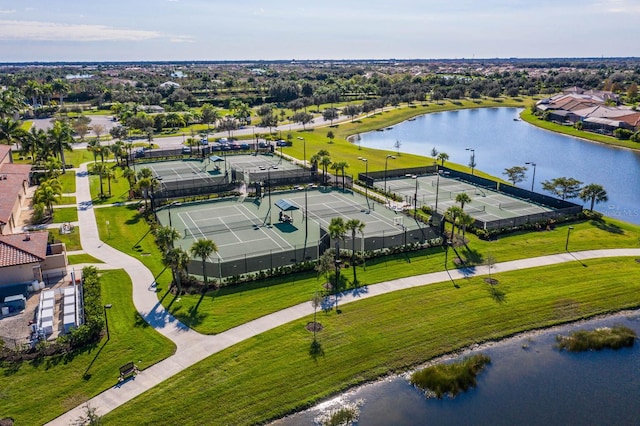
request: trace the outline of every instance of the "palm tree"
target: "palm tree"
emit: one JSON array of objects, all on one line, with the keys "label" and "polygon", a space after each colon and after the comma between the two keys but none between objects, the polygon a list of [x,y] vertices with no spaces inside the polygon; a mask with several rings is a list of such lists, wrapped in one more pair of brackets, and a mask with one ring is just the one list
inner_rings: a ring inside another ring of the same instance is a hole
[{"label": "palm tree", "polygon": [[149,192],[153,190],[157,185],[157,180],[152,178],[144,177],[138,180],[137,184],[139,189],[142,191],[143,197],[145,200],[145,210],[149,209],[148,208],[148,202]]},{"label": "palm tree", "polygon": [[115,173],[112,167],[106,166],[104,169],[104,175],[106,176],[108,183],[108,193],[110,197],[112,195],[111,186],[111,180],[115,177]]},{"label": "palm tree", "polygon": [[441,152],[437,154],[437,158],[440,162],[441,160],[441,165],[444,166],[445,161],[449,160],[449,156],[448,154],[444,152]]},{"label": "palm tree", "polygon": [[46,206],[48,211],[49,215],[53,215],[53,204],[59,202],[59,198],[62,193],[62,188],[60,182],[56,179],[50,179],[41,183],[38,189],[34,193],[33,200],[34,204],[42,204]]},{"label": "palm tree", "polygon": [[334,260],[336,280],[335,284],[336,306],[336,311],[337,309],[339,288],[339,275],[340,265],[339,261],[340,255],[340,241],[344,239],[346,231],[344,221],[342,217],[335,217],[331,219],[328,229],[330,238],[335,241],[336,248],[335,249],[335,255]]},{"label": "palm tree", "polygon": [[458,203],[460,203],[460,207],[463,211],[464,210],[464,206],[472,201],[470,197],[467,193],[463,192],[457,194],[455,200]]},{"label": "palm tree", "polygon": [[585,202],[590,201],[590,211],[593,211],[594,205],[597,203],[604,202],[608,201],[608,195],[604,187],[598,184],[589,184],[582,188],[578,197]]},{"label": "palm tree", "polygon": [[356,252],[355,247],[355,243],[356,233],[358,232],[362,235],[366,224],[358,219],[351,219],[346,222],[344,226],[346,231],[351,231],[352,247],[352,255],[351,260],[353,271],[353,279],[354,285],[357,285],[356,271],[355,254]]},{"label": "palm tree", "polygon": [[464,212],[460,207],[456,206],[451,206],[446,210],[444,215],[445,219],[452,223],[451,239],[453,240],[454,235],[455,231],[455,227],[458,222],[458,219],[460,215],[464,213]]},{"label": "palm tree", "polygon": [[136,174],[134,170],[128,167],[123,170],[123,176],[128,182],[130,191],[134,189],[134,185],[136,184]]},{"label": "palm tree", "polygon": [[170,226],[162,226],[157,228],[154,233],[156,238],[156,242],[163,252],[166,252],[173,248],[173,243],[181,237],[180,232],[174,228]]},{"label": "palm tree", "polygon": [[95,163],[93,168],[93,172],[98,174],[99,178],[100,186],[100,198],[104,198],[103,183],[103,177],[107,172],[107,167],[104,163],[100,163],[100,164]]},{"label": "palm tree", "polygon": [[66,171],[66,166],[64,154],[65,150],[72,150],[71,144],[73,141],[72,131],[68,123],[63,121],[55,121],[54,125],[48,132],[49,141],[53,146],[55,151],[60,157],[63,168],[63,175]]},{"label": "palm tree", "polygon": [[90,141],[87,144],[87,150],[93,154],[94,158],[94,165],[97,161],[97,157],[98,155],[101,151],[101,144],[99,140],[95,139]]},{"label": "palm tree", "polygon": [[22,129],[20,122],[11,118],[7,118],[0,120],[0,140],[9,145],[13,145],[15,143],[24,141],[27,137],[27,132]]},{"label": "palm tree", "polygon": [[326,186],[328,182],[327,175],[329,166],[332,162],[329,156],[325,155],[326,156],[322,156],[320,160],[320,164],[322,164],[323,170],[323,177],[324,185]]},{"label": "palm tree", "polygon": [[206,287],[207,282],[206,267],[206,259],[213,253],[218,252],[218,248],[216,244],[212,240],[204,239],[199,239],[193,243],[190,249],[190,251],[193,256],[200,257],[202,261],[202,267],[204,282]]},{"label": "palm tree", "polygon": [[12,117],[20,111],[22,95],[14,88],[7,88],[7,89],[0,91],[0,118]]},{"label": "palm tree", "polygon": [[466,231],[467,227],[475,224],[475,219],[470,215],[464,212],[462,212],[457,218],[457,223],[459,227],[459,233],[461,229],[462,230],[462,234],[463,240],[465,239]]},{"label": "palm tree", "polygon": [[68,93],[69,89],[69,84],[65,81],[62,79],[55,79],[52,85],[53,92],[57,93],[59,98],[59,102],[60,106],[63,106],[63,102],[64,96]]},{"label": "palm tree", "polygon": [[172,269],[173,281],[177,287],[177,294],[181,294],[182,291],[181,282],[183,272],[187,267],[190,259],[189,254],[179,247],[177,248],[172,248],[165,253],[162,260],[164,265]]}]

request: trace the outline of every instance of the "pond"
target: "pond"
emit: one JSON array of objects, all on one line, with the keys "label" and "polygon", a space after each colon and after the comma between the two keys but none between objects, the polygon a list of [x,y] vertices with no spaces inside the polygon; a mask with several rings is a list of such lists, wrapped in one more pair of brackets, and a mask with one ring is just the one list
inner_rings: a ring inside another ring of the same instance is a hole
[{"label": "pond", "polygon": [[[534,188],[536,192],[542,192],[542,181],[564,176],[576,178],[586,184],[594,183],[602,185],[608,193],[608,201],[596,205],[595,209],[609,216],[640,225],[640,193],[637,189],[640,182],[640,152],[608,146],[558,134],[543,130],[518,119],[520,110],[515,108],[486,108],[443,112],[424,115],[384,130],[361,134],[359,143],[364,150],[368,147],[395,151],[396,141],[400,142],[400,152],[429,156],[434,147],[440,152],[447,152],[450,161],[465,165],[469,163],[471,151],[466,148],[474,149],[476,169],[504,179],[504,169],[518,165],[523,166],[528,162],[536,164]],[[531,190],[534,168],[528,165],[527,180],[517,185]],[[394,168],[391,159],[388,168]],[[573,202],[582,203],[578,198]],[[589,202],[584,206],[589,209]]]},{"label": "pond", "polygon": [[408,426],[477,424],[508,425],[519,424],[607,424],[629,425],[636,424],[640,416],[640,345],[629,348],[580,353],[568,353],[554,348],[555,336],[579,329],[590,329],[621,324],[640,334],[640,311],[633,311],[612,316],[527,334],[473,349],[459,355],[463,357],[478,351],[491,357],[491,364],[478,376],[477,387],[454,398],[429,399],[408,383],[408,375],[396,376],[358,388],[311,409],[277,421],[273,424],[279,426],[315,425],[314,419],[344,404],[360,402],[359,424],[369,426],[404,425]]}]

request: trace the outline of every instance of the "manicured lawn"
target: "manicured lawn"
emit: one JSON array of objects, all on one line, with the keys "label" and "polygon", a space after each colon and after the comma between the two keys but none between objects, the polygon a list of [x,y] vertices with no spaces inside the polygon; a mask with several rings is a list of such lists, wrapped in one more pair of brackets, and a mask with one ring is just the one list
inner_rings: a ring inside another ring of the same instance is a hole
[{"label": "manicured lawn", "polygon": [[[132,424],[258,424],[306,407],[319,400],[361,383],[417,365],[439,355],[482,341],[497,339],[534,328],[544,327],[628,308],[640,307],[639,265],[633,258],[585,261],[585,267],[578,262],[493,275],[503,296],[497,299],[481,277],[459,280],[457,289],[449,282],[402,291],[342,306],[342,314],[320,313],[317,320],[325,327],[318,336],[322,352],[315,356],[310,355],[311,334],[305,328],[312,316],[285,325],[257,336],[210,357],[105,416],[106,424],[121,424],[123,418]],[[166,402],[180,394],[180,405]]]},{"label": "manicured lawn", "polygon": [[76,207],[64,207],[62,208],[54,208],[53,213],[53,219],[54,223],[74,222],[78,220],[78,213]]},{"label": "manicured lawn", "polygon": [[[327,280],[311,272],[231,287],[225,287],[208,293],[204,296],[196,295],[183,295],[179,298],[165,296],[163,303],[167,309],[184,323],[204,334],[216,334],[256,318],[308,300],[315,291],[322,291],[322,284]],[[568,225],[562,225],[550,231],[519,233],[501,237],[496,241],[483,241],[468,233],[470,241],[467,247],[457,248],[460,255],[474,264],[483,264],[490,254],[496,262],[501,262],[564,252]],[[366,271],[359,267],[357,273],[359,282],[368,284],[443,270],[445,257],[443,248],[437,247],[410,254],[408,263],[406,254],[368,260]],[[609,248],[640,246],[640,227],[611,219],[603,223],[588,221],[570,224],[575,228],[571,231],[570,249],[574,251]],[[341,274],[351,288],[352,269],[344,269]],[[450,251],[448,268],[456,268],[454,251]]]},{"label": "manicured lawn", "polygon": [[73,233],[67,234],[60,234],[58,229],[48,231],[53,234],[55,239],[65,243],[66,250],[70,251],[77,250],[81,250],[82,248],[80,241],[80,227],[75,225]]},{"label": "manicured lawn", "polygon": [[66,173],[59,175],[58,179],[62,187],[62,193],[76,193],[76,178],[75,171],[67,170]]},{"label": "manicured lawn", "polygon": [[65,205],[76,204],[77,201],[75,196],[61,196],[59,200],[59,204],[61,205]]},{"label": "manicured lawn", "polygon": [[[91,174],[89,178],[90,180],[90,188],[93,204],[109,204],[128,201],[129,191],[129,183],[122,175],[122,170],[113,163],[104,163],[114,171],[115,177],[111,179],[111,195],[103,199],[100,199],[100,177],[97,175]],[[109,183],[105,176],[103,178],[103,191],[105,195],[109,195]],[[92,165],[89,165],[89,170],[92,170]]]},{"label": "manicured lawn", "polygon": [[104,272],[102,276],[102,302],[112,304],[112,308],[107,312],[110,332],[110,340],[103,339],[97,344],[82,352],[39,359],[12,365],[1,365],[0,370],[0,393],[2,397],[1,417],[12,417],[17,424],[42,424],[83,402],[117,383],[120,366],[133,360],[140,369],[146,368],[171,355],[175,350],[174,344],[150,328],[136,312],[131,299],[132,288],[128,275],[122,270]]},{"label": "manicured lawn", "polygon": [[85,149],[75,149],[71,152],[67,151],[65,153],[65,161],[67,165],[72,165],[75,167],[79,167],[83,163],[93,161],[93,154]]},{"label": "manicured lawn", "polygon": [[88,254],[84,253],[85,254],[67,255],[69,264],[73,264],[94,263],[103,263],[101,260],[97,259],[92,256]]},{"label": "manicured lawn", "polygon": [[544,129],[563,134],[605,144],[640,150],[640,143],[635,142],[628,140],[621,140],[611,136],[606,136],[591,132],[576,129],[572,126],[566,126],[543,120],[533,115],[529,109],[524,109],[520,116],[523,120],[531,124]]},{"label": "manicured lawn", "polygon": [[[139,214],[135,205],[109,207],[94,209],[101,240],[115,248],[138,259],[146,265],[156,277],[159,290],[166,289],[171,280],[171,272],[164,267],[161,260],[162,256],[156,244],[155,239],[143,217]],[[109,224],[108,229],[106,224],[107,220]]]}]

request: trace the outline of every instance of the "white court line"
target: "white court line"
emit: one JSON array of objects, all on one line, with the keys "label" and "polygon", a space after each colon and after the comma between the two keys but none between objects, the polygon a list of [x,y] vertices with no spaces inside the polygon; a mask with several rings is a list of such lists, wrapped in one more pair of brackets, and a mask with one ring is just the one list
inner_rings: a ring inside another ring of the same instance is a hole
[{"label": "white court line", "polygon": [[[187,223],[182,217],[181,215],[186,214],[189,219],[198,230],[198,232],[202,235],[203,239],[208,239],[205,234],[201,231],[200,227],[197,224],[191,217],[188,211],[184,213],[178,213],[178,216],[183,222],[186,226]],[[219,252],[215,252],[218,258],[222,260],[222,257]]]},{"label": "white court line", "polygon": [[[279,235],[277,236],[287,245],[284,247],[282,246],[269,235],[264,229],[260,228],[261,231],[275,244],[281,249],[286,248],[293,248],[294,246],[287,242],[284,238]],[[251,218],[247,216],[244,212],[240,210],[242,206],[242,208],[248,210],[244,205],[240,206],[240,207],[236,206],[237,211],[248,219],[251,220]]]}]

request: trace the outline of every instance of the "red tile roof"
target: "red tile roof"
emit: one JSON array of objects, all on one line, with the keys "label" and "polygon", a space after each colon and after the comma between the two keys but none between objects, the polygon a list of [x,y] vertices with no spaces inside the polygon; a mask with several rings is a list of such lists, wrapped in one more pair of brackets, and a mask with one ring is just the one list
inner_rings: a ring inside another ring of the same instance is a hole
[{"label": "red tile roof", "polygon": [[4,235],[0,236],[0,267],[5,267],[40,262],[46,259],[48,235],[48,231],[26,234],[20,234]]},{"label": "red tile roof", "polygon": [[22,191],[24,181],[29,181],[29,176],[31,169],[31,165],[25,164],[0,163],[0,223],[6,224],[9,220],[16,202],[18,196]]}]

